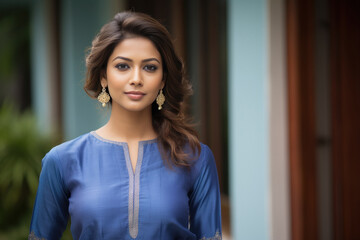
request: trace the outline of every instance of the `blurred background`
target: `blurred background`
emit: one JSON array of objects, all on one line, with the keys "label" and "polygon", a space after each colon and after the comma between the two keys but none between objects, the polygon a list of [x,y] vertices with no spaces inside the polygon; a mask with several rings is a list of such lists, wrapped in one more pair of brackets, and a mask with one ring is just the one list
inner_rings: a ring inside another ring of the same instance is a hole
[{"label": "blurred background", "polygon": [[[360,239],[360,135],[360,1],[354,0],[113,0],[0,0],[0,240],[27,238],[31,215],[43,156],[52,146],[98,128],[107,121],[110,111],[101,109],[100,104],[86,95],[82,88],[85,75],[85,54],[96,34],[117,12],[130,9],[150,14],[164,24],[173,36],[177,52],[185,62],[188,75],[193,85],[194,94],[189,101],[189,111],[197,126],[202,141],[212,148],[217,162],[222,198],[222,219],[224,239],[268,240],[329,240]],[[72,239],[68,228],[62,239]]]}]

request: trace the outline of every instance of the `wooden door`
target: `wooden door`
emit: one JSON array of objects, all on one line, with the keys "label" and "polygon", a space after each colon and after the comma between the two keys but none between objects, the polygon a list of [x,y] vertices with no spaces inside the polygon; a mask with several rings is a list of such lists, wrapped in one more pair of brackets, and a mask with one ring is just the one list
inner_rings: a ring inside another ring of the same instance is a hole
[{"label": "wooden door", "polygon": [[331,67],[332,101],[332,133],[333,137],[332,146],[333,170],[333,195],[334,209],[333,213],[334,223],[334,240],[345,240],[360,239],[360,128],[360,1],[356,0],[330,0],[331,32]]},{"label": "wooden door", "polygon": [[[330,157],[332,169],[329,180],[332,192],[330,196],[331,227],[328,232],[331,240],[360,239],[360,142],[360,1],[354,0],[329,0],[324,2],[328,7],[329,19],[325,24],[329,34],[329,43],[328,54],[329,58],[328,79],[330,84],[329,97],[331,133],[325,144],[330,144]],[[315,6],[319,1],[301,0],[287,0],[287,55],[288,77],[289,123],[290,155],[291,202],[292,240],[324,239],[321,233],[321,212],[318,207],[322,205],[318,183],[319,173],[325,169],[318,169],[316,149],[319,142],[316,126],[316,121],[319,116],[316,107],[316,74],[320,67],[316,61],[316,30],[314,18],[316,14]]]}]

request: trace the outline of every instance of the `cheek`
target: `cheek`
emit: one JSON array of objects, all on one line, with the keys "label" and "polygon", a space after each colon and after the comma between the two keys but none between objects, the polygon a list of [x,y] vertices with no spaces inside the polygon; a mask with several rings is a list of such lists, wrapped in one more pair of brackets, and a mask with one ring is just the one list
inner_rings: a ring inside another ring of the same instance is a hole
[{"label": "cheek", "polygon": [[127,82],[127,79],[125,74],[120,74],[113,71],[109,71],[107,75],[107,80],[108,84],[110,87],[119,88],[123,87]]}]

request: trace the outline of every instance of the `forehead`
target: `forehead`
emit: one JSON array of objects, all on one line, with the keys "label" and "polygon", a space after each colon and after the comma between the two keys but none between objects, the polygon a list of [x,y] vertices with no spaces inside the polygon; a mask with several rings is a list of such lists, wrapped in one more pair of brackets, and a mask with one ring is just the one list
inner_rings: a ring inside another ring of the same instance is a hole
[{"label": "forehead", "polygon": [[157,58],[160,62],[161,60],[161,56],[157,49],[153,43],[153,42],[146,38],[142,37],[136,37],[132,38],[127,38],[118,43],[114,49],[112,54],[111,55],[109,60],[111,61],[114,57],[120,56],[130,58],[135,60],[138,59]]}]

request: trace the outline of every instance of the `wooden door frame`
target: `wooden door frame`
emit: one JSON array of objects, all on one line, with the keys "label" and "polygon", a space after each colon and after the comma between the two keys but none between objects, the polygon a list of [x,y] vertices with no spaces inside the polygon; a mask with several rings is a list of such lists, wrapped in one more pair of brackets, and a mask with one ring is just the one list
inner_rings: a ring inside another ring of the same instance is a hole
[{"label": "wooden door frame", "polygon": [[318,236],[317,227],[318,223],[317,218],[316,160],[316,140],[315,117],[315,73],[314,64],[315,32],[314,19],[315,15],[314,4],[312,0],[287,0],[286,5],[287,33],[287,68],[289,112],[289,149],[290,171],[291,237],[292,240],[315,240]]}]

